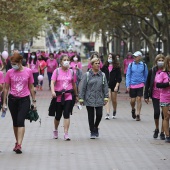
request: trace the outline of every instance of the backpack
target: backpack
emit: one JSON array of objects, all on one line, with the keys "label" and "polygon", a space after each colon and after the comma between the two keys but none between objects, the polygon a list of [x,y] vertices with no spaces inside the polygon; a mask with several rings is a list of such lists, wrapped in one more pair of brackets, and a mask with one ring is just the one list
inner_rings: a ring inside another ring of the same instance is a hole
[{"label": "backpack", "polygon": [[[144,75],[145,71],[146,65],[143,61],[143,68],[144,66],[143,73]],[[132,66],[133,62],[131,63],[130,64],[130,70],[132,70]]]},{"label": "backpack", "polygon": [[[71,71],[72,77],[72,82],[74,79],[74,71],[72,69],[68,69]],[[58,77],[59,73],[59,68],[56,68],[56,79]]]}]

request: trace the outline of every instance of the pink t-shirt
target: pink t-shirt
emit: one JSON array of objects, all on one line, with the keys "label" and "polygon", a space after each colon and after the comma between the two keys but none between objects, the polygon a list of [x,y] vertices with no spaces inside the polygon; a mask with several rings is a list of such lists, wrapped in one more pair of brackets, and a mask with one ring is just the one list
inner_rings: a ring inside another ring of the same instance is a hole
[{"label": "pink t-shirt", "polygon": [[6,74],[5,81],[6,84],[7,82],[10,86],[10,94],[11,94],[16,97],[24,97],[30,95],[29,84],[32,84],[34,82],[33,75],[31,69],[24,67],[25,68],[21,71],[19,71],[12,69],[8,70]]},{"label": "pink t-shirt", "polygon": [[[91,69],[92,67],[91,63],[89,61],[88,65],[88,69]],[[100,62],[100,70],[103,66],[103,65],[101,61]]]},{"label": "pink t-shirt", "polygon": [[[169,87],[163,88],[161,88],[160,95],[160,102],[169,103],[170,103],[170,85]],[[169,78],[167,73],[165,72],[161,72],[157,78],[156,81],[158,83],[166,83],[170,82],[170,78]],[[170,72],[169,73],[170,75]]]},{"label": "pink t-shirt", "polygon": [[81,62],[74,62],[74,61],[70,63],[70,67],[74,70],[75,70],[76,66],[80,69],[82,69],[82,65]]},{"label": "pink t-shirt", "polygon": [[113,65],[109,65],[108,69],[110,73],[112,71],[113,67]]},{"label": "pink t-shirt", "polygon": [[152,96],[153,98],[160,99],[160,93],[161,89],[156,87],[156,83],[159,75],[162,71],[163,70],[158,70],[156,73],[154,81],[153,91]]},{"label": "pink t-shirt", "polygon": [[127,70],[129,64],[133,62],[135,60],[133,58],[129,59],[125,58],[127,59],[124,59],[123,65],[124,63],[124,74],[126,74]]},{"label": "pink t-shirt", "polygon": [[52,73],[58,66],[58,65],[55,59],[51,60],[52,59],[48,59],[46,63],[47,63],[47,72],[48,72]]},{"label": "pink t-shirt", "polygon": [[[4,84],[4,78],[3,73],[4,72],[0,71],[0,84]],[[0,96],[2,93],[3,92],[0,92]],[[0,98],[0,103],[1,101],[1,96]]]},{"label": "pink t-shirt", "polygon": [[30,69],[32,70],[32,73],[36,73],[40,71],[38,71],[39,66],[39,62],[38,59],[35,65],[32,59],[31,64],[27,63],[30,65]]},{"label": "pink t-shirt", "polygon": [[[54,90],[57,91],[62,91],[63,89],[67,91],[68,90],[74,89],[73,88],[72,82],[76,82],[76,78],[75,73],[73,78],[72,71],[70,69],[66,71],[62,70],[62,68],[60,68],[58,69],[58,73],[57,75],[56,70],[53,71],[55,72],[53,72],[51,80],[55,81],[56,82],[55,85]],[[72,95],[69,93],[65,93],[65,100],[72,100]],[[57,102],[61,102],[61,95],[59,96],[57,96]]]}]

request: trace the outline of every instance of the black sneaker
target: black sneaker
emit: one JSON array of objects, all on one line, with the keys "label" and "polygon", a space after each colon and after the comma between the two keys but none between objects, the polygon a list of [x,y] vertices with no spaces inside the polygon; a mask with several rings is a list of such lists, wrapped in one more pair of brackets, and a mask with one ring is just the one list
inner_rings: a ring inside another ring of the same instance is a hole
[{"label": "black sneaker", "polygon": [[96,137],[99,137],[99,133],[98,128],[94,128],[94,132]]},{"label": "black sneaker", "polygon": [[165,140],[165,135],[162,131],[160,134],[160,138],[161,140]]},{"label": "black sneaker", "polygon": [[160,129],[155,129],[154,133],[153,138],[158,138],[159,130]]},{"label": "black sneaker", "polygon": [[132,118],[135,119],[136,119],[135,109],[132,109],[131,114],[132,112]]},{"label": "black sneaker", "polygon": [[170,137],[166,137],[165,140],[165,142],[170,143]]},{"label": "black sneaker", "polygon": [[91,132],[90,137],[90,139],[95,139],[96,138],[96,134],[93,132]]},{"label": "black sneaker", "polygon": [[140,121],[141,119],[140,120],[140,115],[137,115],[136,117],[136,121]]},{"label": "black sneaker", "polygon": [[116,111],[113,111],[113,115],[112,118],[114,119],[116,115]]}]

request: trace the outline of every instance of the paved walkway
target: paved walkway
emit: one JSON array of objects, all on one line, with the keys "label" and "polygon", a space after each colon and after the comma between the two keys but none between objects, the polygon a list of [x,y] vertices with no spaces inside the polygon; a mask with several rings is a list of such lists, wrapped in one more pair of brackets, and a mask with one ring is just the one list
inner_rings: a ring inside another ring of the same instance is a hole
[{"label": "paved walkway", "polygon": [[93,140],[89,139],[89,133],[87,115],[85,107],[81,111],[74,107],[74,113],[71,117],[71,124],[69,133],[72,140],[69,142],[63,140],[64,133],[63,132],[63,119],[61,122],[59,129],[59,139],[52,139],[53,122],[53,118],[48,116],[48,108],[51,96],[51,94],[47,86],[47,77],[45,77],[44,90],[37,92],[37,100],[38,112],[41,118],[41,124],[37,122],[30,123],[29,121],[26,121],[26,131],[23,143],[23,154],[19,155],[15,154],[12,150],[15,142],[12,127],[12,123],[9,111],[4,119],[0,118],[0,170],[69,170],[145,170],[170,170],[170,145],[158,139],[154,140],[152,136],[154,128],[152,104],[147,105],[143,102],[141,121],[137,122],[131,118],[131,112],[129,104],[129,96],[123,92],[125,91],[123,82],[120,89],[121,92],[118,96],[118,104],[117,119],[105,120],[103,119],[100,125],[100,138]]}]

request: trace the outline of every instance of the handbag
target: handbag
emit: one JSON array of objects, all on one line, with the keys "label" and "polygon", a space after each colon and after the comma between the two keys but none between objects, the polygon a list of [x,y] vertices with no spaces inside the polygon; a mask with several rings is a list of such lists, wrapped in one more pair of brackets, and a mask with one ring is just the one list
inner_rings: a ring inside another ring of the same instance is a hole
[{"label": "handbag", "polygon": [[40,118],[39,117],[37,110],[34,110],[34,106],[32,104],[31,107],[29,111],[26,116],[26,119],[29,120],[31,121],[29,122],[36,121]]},{"label": "handbag", "polygon": [[56,98],[52,98],[48,111],[48,115],[51,116],[53,116],[54,118],[56,111]]}]

